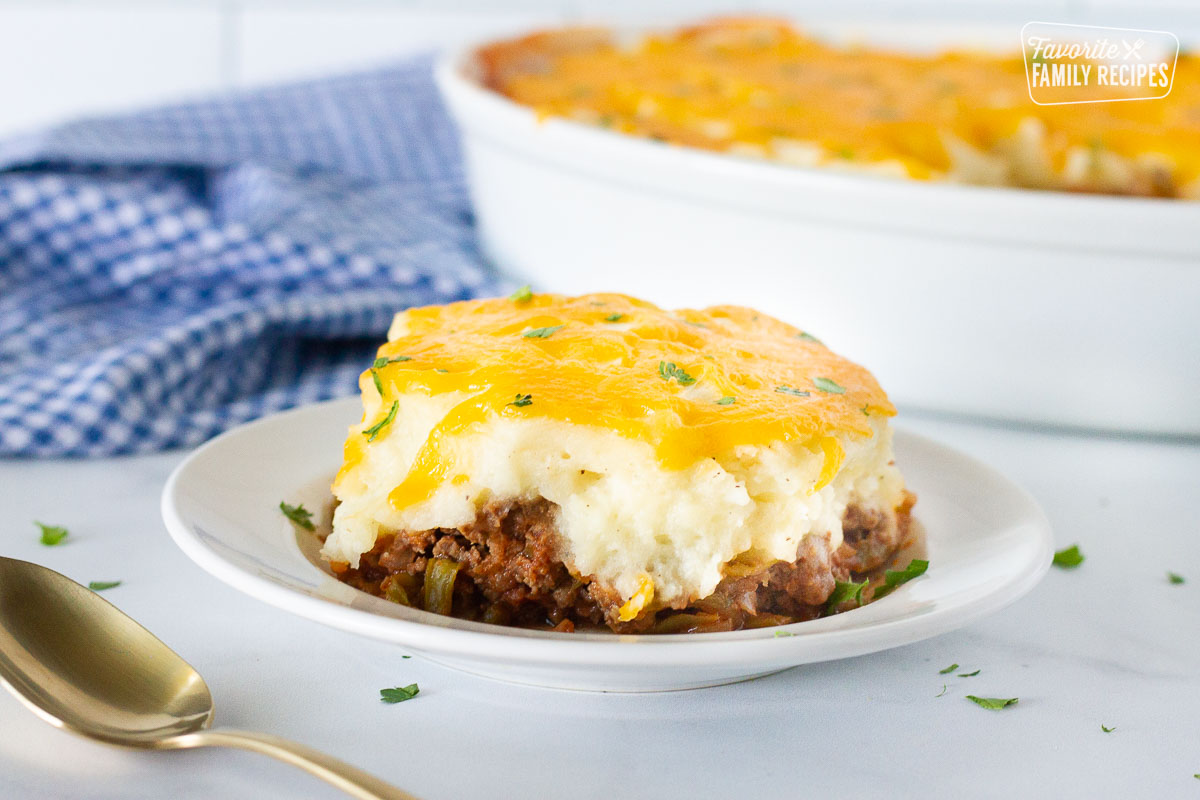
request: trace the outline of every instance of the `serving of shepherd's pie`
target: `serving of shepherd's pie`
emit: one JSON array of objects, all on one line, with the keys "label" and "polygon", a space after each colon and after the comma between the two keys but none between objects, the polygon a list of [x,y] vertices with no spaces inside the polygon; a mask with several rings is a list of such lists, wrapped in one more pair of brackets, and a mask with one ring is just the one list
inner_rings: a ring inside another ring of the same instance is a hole
[{"label": "serving of shepherd's pie", "polygon": [[718,631],[811,619],[883,591],[864,587],[909,540],[911,496],[893,460],[890,421],[894,408],[869,372],[837,355],[804,331],[742,306],[671,311],[619,294],[568,297],[524,292],[504,298],[411,309],[398,314],[374,364],[360,377],[364,419],[350,429],[334,491],[338,504],[323,554],[341,579],[370,593],[427,610],[502,624],[557,627],[604,626],[620,632]]}]

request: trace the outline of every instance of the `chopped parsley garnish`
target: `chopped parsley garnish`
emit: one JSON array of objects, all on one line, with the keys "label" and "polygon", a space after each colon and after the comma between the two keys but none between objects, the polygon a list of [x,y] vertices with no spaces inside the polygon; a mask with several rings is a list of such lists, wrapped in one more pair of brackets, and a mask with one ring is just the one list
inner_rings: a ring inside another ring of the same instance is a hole
[{"label": "chopped parsley garnish", "polygon": [[518,407],[524,407],[532,404],[532,396],[529,394],[516,394],[513,401],[509,402],[507,405]]},{"label": "chopped parsley garnish", "polygon": [[779,630],[774,631],[774,638],[782,638],[795,636],[795,634],[789,631]]},{"label": "chopped parsley garnish", "polygon": [[736,398],[733,396],[725,396],[715,401],[717,403],[715,404],[724,406],[733,404],[736,402]]},{"label": "chopped parsley garnish", "polygon": [[1055,566],[1065,569],[1072,569],[1077,567],[1086,559],[1080,551],[1078,545],[1072,545],[1054,553],[1052,564]]},{"label": "chopped parsley garnish", "polygon": [[550,326],[532,329],[525,332],[521,335],[525,338],[548,338],[563,327],[565,325],[558,325],[556,326]]},{"label": "chopped parsley garnish", "polygon": [[947,689],[947,685],[943,684],[942,690],[934,697],[940,697],[944,695],[946,693]]},{"label": "chopped parsley garnish", "polygon": [[1106,733],[1110,733],[1115,730],[1115,726],[1111,727],[1106,726],[1101,723],[1101,730]]},{"label": "chopped parsley garnish", "polygon": [[837,394],[844,394],[847,390],[831,379],[823,377],[818,377],[813,379],[814,386],[819,390],[826,393]]},{"label": "chopped parsley garnish", "polygon": [[435,372],[443,374],[448,374],[449,370],[442,368],[435,368]]},{"label": "chopped parsley garnish", "polygon": [[526,302],[532,299],[533,294],[529,285],[525,285],[513,292],[508,299],[516,303]]},{"label": "chopped parsley garnish", "polygon": [[954,663],[949,666],[939,671],[939,674],[948,674],[955,671],[959,668],[959,664]]},{"label": "chopped parsley garnish", "polygon": [[886,570],[884,584],[876,588],[873,597],[878,599],[889,594],[901,585],[925,573],[929,565],[928,560],[912,559],[908,565],[901,571]]},{"label": "chopped parsley garnish", "polygon": [[411,657],[411,655],[406,655],[408,654],[400,656],[403,659],[410,659]]},{"label": "chopped parsley garnish", "polygon": [[604,321],[609,322],[618,322],[626,316],[622,313],[618,312],[613,313],[608,315],[604,318]]},{"label": "chopped parsley garnish", "polygon": [[807,332],[801,332],[796,334],[794,338],[805,341],[809,341],[818,344],[824,344],[821,340]]},{"label": "chopped parsley garnish", "polygon": [[380,357],[376,358],[372,365],[373,369],[378,369],[392,363],[396,363],[405,362],[411,360],[411,357],[403,355],[390,357]]},{"label": "chopped parsley garnish", "polygon": [[368,442],[373,441],[382,430],[392,422],[396,414],[398,407],[398,401],[394,401],[391,406],[389,411],[385,418],[371,427],[363,431],[363,434],[368,437]]},{"label": "chopped parsley garnish", "polygon": [[695,383],[697,380],[673,362],[668,362],[660,361],[658,369],[658,373],[662,379],[668,382],[674,379],[682,386],[687,386]]},{"label": "chopped parsley garnish", "polygon": [[1186,582],[1186,579],[1182,575],[1172,572],[1167,572],[1167,579],[1169,583],[1178,585]]},{"label": "chopped parsley garnish", "polygon": [[414,683],[404,687],[386,688],[380,690],[381,700],[385,703],[393,704],[409,700],[415,697],[419,692],[418,684]]},{"label": "chopped parsley garnish", "polygon": [[41,535],[40,540],[43,545],[48,546],[55,546],[60,544],[66,539],[69,534],[68,530],[64,527],[47,525],[35,521],[35,523],[41,530]]},{"label": "chopped parsley garnish", "polygon": [[810,392],[801,390],[785,385],[781,385],[776,387],[774,391],[777,393],[781,393],[799,397],[806,397],[810,396]]},{"label": "chopped parsley garnish", "polygon": [[371,373],[374,385],[381,397],[382,397],[383,393],[383,389],[382,384],[377,371],[372,368]]},{"label": "chopped parsley garnish", "polygon": [[861,604],[861,596],[869,581],[865,579],[860,583],[837,581],[833,592],[828,599],[825,606],[825,613],[830,614],[835,612],[837,608],[845,603],[853,601],[857,604]]},{"label": "chopped parsley garnish", "polygon": [[863,405],[860,409],[864,416],[870,416],[869,408],[867,405]]},{"label": "chopped parsley garnish", "polygon": [[982,669],[978,669],[973,672],[967,673],[961,673],[957,676],[963,678],[969,677],[973,677],[979,675]]},{"label": "chopped parsley garnish", "polygon": [[316,530],[311,518],[313,513],[304,508],[303,504],[292,506],[281,500],[279,507],[283,514],[294,523],[307,530],[312,531]]},{"label": "chopped parsley garnish", "polygon": [[1018,703],[1018,698],[985,698],[967,694],[966,698],[983,708],[990,710],[999,710]]},{"label": "chopped parsley garnish", "polygon": [[117,587],[123,582],[119,580],[117,581],[95,581],[89,582],[88,589],[94,591],[101,591]]},{"label": "chopped parsley garnish", "polygon": [[704,328],[702,329],[707,329],[708,326],[702,323],[698,322],[684,320],[685,324],[695,327]]}]

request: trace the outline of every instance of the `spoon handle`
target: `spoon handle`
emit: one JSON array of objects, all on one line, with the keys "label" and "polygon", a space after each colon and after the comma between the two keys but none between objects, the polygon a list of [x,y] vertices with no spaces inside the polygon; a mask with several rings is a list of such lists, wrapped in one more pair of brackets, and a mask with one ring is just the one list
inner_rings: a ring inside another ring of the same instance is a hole
[{"label": "spoon handle", "polygon": [[261,753],[298,767],[323,780],[359,800],[418,800],[418,798],[387,783],[374,776],[333,757],[301,744],[268,734],[226,729],[213,729],[175,737],[164,742],[167,747],[183,749],[207,746],[233,747]]}]

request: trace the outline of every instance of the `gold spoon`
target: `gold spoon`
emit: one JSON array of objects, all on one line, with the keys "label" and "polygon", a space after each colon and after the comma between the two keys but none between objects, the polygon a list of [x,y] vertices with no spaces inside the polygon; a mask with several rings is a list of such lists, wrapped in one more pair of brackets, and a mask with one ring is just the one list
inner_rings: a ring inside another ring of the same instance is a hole
[{"label": "gold spoon", "polygon": [[94,592],[43,566],[0,556],[0,681],[33,711],[53,725],[109,744],[142,749],[184,749],[208,746],[236,747],[268,755],[303,769],[361,800],[412,800],[416,798],[348,764],[307,747],[271,735],[223,729],[210,730],[214,705],[204,680],[189,664],[144,628]]}]

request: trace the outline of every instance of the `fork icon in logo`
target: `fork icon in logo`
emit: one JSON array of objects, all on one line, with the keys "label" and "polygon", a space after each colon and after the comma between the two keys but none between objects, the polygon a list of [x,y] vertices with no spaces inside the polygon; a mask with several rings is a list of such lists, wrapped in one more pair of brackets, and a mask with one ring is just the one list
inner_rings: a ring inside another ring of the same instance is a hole
[{"label": "fork icon in logo", "polygon": [[1125,48],[1125,52],[1123,56],[1123,60],[1128,60],[1132,56],[1138,60],[1142,60],[1142,54],[1139,52],[1145,44],[1144,39],[1138,38],[1132,45],[1122,38],[1122,44]]}]

